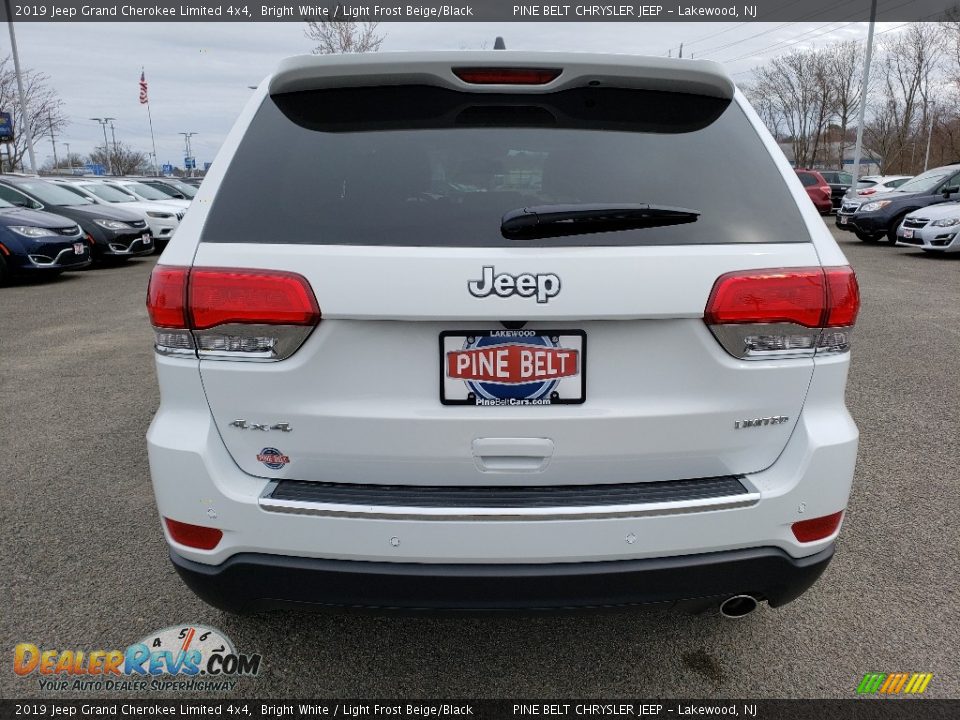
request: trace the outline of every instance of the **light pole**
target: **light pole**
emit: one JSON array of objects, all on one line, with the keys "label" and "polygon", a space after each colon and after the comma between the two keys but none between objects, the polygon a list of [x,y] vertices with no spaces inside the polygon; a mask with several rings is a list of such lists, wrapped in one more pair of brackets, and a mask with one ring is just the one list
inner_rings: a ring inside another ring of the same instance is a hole
[{"label": "light pole", "polygon": [[107,124],[116,118],[89,118],[92,120],[99,122],[102,126],[104,138],[104,149],[108,164],[108,169],[111,175],[113,174],[113,164],[106,132]]},{"label": "light pole", "polygon": [[[199,133],[193,132],[180,132],[179,134],[183,135],[185,139],[185,166],[187,163],[186,158],[193,158],[190,138]],[[192,168],[185,168],[189,177],[192,177]]]},{"label": "light pole", "polygon": [[115,128],[113,122],[114,118],[110,118],[110,125],[112,141],[114,154],[116,157],[117,153],[117,143],[115,133]]},{"label": "light pole", "polygon": [[863,136],[871,60],[877,8],[877,0],[872,0],[867,45],[865,55],[860,102],[861,104],[859,114],[851,187],[856,189],[860,172]]},{"label": "light pole", "polygon": [[928,168],[929,160],[933,125],[934,121],[935,105],[934,103],[930,103],[928,110],[929,116],[928,137],[927,138],[924,166],[924,173]]},{"label": "light pole", "polygon": [[69,171],[72,173],[72,159],[70,153],[70,143],[64,142],[66,149],[66,159]]},{"label": "light pole", "polygon": [[30,119],[23,85],[18,52],[13,22],[10,1],[4,0],[5,8],[7,15],[12,54],[14,62],[14,66],[18,89],[18,94],[20,102],[23,131],[26,138],[31,173],[37,173],[37,168],[34,154],[33,141],[30,126]]}]

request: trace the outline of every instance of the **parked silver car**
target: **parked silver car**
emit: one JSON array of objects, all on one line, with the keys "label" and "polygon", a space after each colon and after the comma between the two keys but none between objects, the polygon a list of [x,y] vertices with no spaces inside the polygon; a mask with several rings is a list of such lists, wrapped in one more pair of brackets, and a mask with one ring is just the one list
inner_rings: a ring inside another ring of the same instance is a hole
[{"label": "parked silver car", "polygon": [[926,252],[960,252],[960,202],[949,202],[926,207],[909,213],[898,228],[896,245],[900,246],[920,248]]}]

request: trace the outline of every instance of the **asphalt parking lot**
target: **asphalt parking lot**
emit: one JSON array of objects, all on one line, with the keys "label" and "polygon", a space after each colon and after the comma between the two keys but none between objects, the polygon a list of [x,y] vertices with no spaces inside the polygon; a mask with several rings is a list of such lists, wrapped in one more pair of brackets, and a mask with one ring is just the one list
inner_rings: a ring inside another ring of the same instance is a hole
[{"label": "asphalt parking lot", "polygon": [[956,523],[960,510],[960,256],[935,258],[910,249],[865,245],[848,234],[836,233],[859,276],[864,304],[856,332],[848,401],[862,433],[854,493],[835,559],[820,582],[799,600],[775,612],[765,607],[742,622],[656,611],[547,616],[437,617],[283,613],[243,617],[229,616],[204,605],[181,584],[167,558],[150,487],[144,435],[158,400],[144,294],[153,259],[133,261],[127,266],[67,274],[56,281],[0,288],[0,442],[2,446],[0,524],[3,528],[0,630],[0,698],[71,696],[40,691],[35,677],[16,678],[9,664],[14,644],[28,641],[47,648],[123,648],[157,629],[181,623],[199,623],[221,628],[242,652],[261,652],[265,664],[259,678],[243,680],[233,695],[268,697],[850,697],[865,672],[933,672],[927,697],[960,697],[960,578]]}]

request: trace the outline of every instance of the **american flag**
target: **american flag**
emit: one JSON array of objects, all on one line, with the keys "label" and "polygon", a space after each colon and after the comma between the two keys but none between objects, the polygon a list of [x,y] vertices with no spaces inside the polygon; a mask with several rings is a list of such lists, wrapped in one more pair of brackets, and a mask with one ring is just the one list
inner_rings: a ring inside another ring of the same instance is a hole
[{"label": "american flag", "polygon": [[140,104],[144,104],[148,103],[148,85],[145,79],[145,75],[142,70],[141,75],[139,83],[139,100]]}]

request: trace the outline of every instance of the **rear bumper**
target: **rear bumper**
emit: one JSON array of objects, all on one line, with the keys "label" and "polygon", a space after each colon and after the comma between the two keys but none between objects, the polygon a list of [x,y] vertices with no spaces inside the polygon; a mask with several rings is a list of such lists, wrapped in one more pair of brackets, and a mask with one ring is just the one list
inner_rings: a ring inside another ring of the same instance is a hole
[{"label": "rear bumper", "polygon": [[795,559],[779,548],[766,547],[672,557],[595,562],[535,564],[429,564],[333,560],[248,553],[236,554],[218,566],[189,561],[171,550],[171,561],[186,584],[202,599],[216,607],[236,613],[286,607],[320,608],[329,607],[411,610],[550,610],[628,606],[656,603],[675,603],[704,608],[733,595],[750,594],[776,607],[792,601],[814,584],[834,555],[834,543],[813,555]]}]

